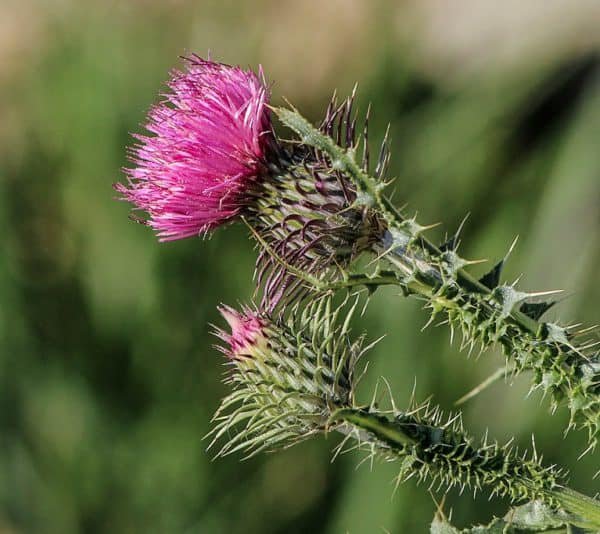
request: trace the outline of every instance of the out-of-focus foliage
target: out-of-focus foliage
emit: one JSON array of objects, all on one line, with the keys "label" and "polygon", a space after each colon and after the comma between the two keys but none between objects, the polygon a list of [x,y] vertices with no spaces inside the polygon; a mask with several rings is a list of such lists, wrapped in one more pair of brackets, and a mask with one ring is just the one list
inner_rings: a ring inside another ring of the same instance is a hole
[{"label": "out-of-focus foliage", "polygon": [[[254,250],[243,227],[229,227],[212,238],[159,245],[149,231],[127,220],[128,206],[113,201],[112,182],[119,180],[127,146],[179,54],[211,52],[214,59],[264,68],[273,85],[275,103],[285,96],[316,121],[334,87],[344,94],[358,81],[360,106],[373,102],[372,136],[379,139],[390,121],[393,141],[392,173],[397,176],[395,201],[452,232],[469,211],[461,252],[466,256],[499,259],[517,233],[521,239],[507,270],[513,279],[523,273],[522,286],[529,289],[566,288],[568,298],[549,314],[567,321],[598,322],[600,243],[600,118],[598,4],[595,0],[538,2],[462,0],[451,5],[434,0],[403,2],[363,0],[222,2],[161,1],[103,2],[4,0],[0,11],[0,309],[0,532],[351,532],[425,532],[437,506],[425,488],[406,483],[392,498],[393,464],[355,467],[361,457],[349,455],[329,465],[334,439],[309,441],[282,453],[263,455],[241,464],[236,456],[212,462],[202,438],[222,394],[222,357],[213,348],[208,323],[218,321],[215,305],[251,299]],[[473,362],[449,344],[445,328],[419,331],[427,318],[416,303],[383,291],[375,296],[358,328],[368,328],[371,338],[389,334],[372,352],[366,393],[380,374],[389,378],[399,402],[407,402],[416,379],[416,398],[429,396],[446,407],[493,371],[503,360],[493,353]],[[598,451],[576,461],[585,444],[584,435],[562,435],[565,413],[549,418],[546,403],[536,396],[525,398],[527,378],[512,385],[498,383],[465,406],[465,424],[470,431],[529,444],[532,431],[548,463],[558,462],[571,470],[571,486],[590,495],[597,491]],[[451,494],[445,504],[458,527],[505,514],[505,503]]]}]

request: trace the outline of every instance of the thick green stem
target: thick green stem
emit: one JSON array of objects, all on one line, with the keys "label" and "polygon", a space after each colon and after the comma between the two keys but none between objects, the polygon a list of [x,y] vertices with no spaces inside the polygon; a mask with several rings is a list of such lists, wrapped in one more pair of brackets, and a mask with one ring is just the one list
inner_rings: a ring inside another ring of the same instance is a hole
[{"label": "thick green stem", "polygon": [[[484,295],[491,295],[491,290],[486,286],[474,277],[464,268],[461,268],[456,270],[456,278],[459,285],[465,290],[471,293],[476,293]],[[539,322],[532,319],[517,309],[513,309],[510,313],[511,318],[521,327],[526,331],[532,334],[536,334],[539,330],[540,326]],[[429,254],[435,257],[440,257],[442,253],[439,248],[424,237],[420,235],[419,242],[425,251]],[[410,260],[401,253],[393,250],[387,258],[393,263],[399,266],[404,262],[408,261],[408,267],[410,267]],[[396,214],[397,224],[401,224],[406,221],[400,214]],[[412,267],[414,273],[414,264]]]},{"label": "thick green stem", "polygon": [[[445,427],[433,427],[408,418],[398,418],[391,420],[383,415],[356,408],[343,408],[335,412],[331,418],[332,422],[343,422],[360,431],[362,442],[374,442],[376,447],[381,445],[387,455],[393,455],[400,461],[412,455],[420,462],[430,461],[429,468],[434,472],[438,468],[453,469],[452,462],[463,463],[462,467],[472,461],[474,471],[469,471],[474,478],[487,481],[488,490],[498,491],[495,485],[514,486],[520,495],[525,495],[531,500],[538,499],[552,506],[558,506],[571,515],[570,521],[577,526],[588,529],[600,529],[600,502],[552,481],[546,484],[533,477],[529,478],[512,463],[523,461],[500,449],[492,454],[485,447],[479,450],[471,446],[469,438],[455,435],[449,438]],[[460,457],[454,456],[448,452],[460,449]],[[461,480],[462,484],[471,484],[470,480]],[[470,445],[458,443],[463,440]]]},{"label": "thick green stem", "polygon": [[332,420],[342,420],[354,426],[372,434],[377,438],[391,447],[396,449],[405,447],[407,445],[413,445],[418,442],[400,428],[393,425],[384,417],[358,409],[348,408],[344,408],[335,412],[332,417]]}]

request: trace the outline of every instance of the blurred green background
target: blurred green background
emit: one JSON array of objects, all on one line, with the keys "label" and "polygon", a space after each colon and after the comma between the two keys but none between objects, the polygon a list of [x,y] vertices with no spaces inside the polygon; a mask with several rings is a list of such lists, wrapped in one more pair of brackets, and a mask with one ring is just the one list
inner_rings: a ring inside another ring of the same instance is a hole
[{"label": "blurred green background", "polygon": [[[221,323],[215,308],[219,302],[234,304],[251,298],[254,251],[243,227],[229,227],[205,242],[198,239],[159,245],[150,231],[127,220],[128,206],[114,201],[111,184],[120,179],[126,148],[180,55],[211,52],[213,59],[254,67],[261,63],[273,85],[273,102],[287,98],[316,122],[334,88],[345,95],[358,80],[360,107],[373,102],[372,137],[381,138],[387,122],[391,123],[396,200],[426,223],[443,221],[440,239],[470,213],[461,250],[466,257],[500,259],[517,233],[521,238],[506,272],[509,282],[524,272],[521,288],[567,290],[567,299],[549,316],[566,321],[598,322],[600,243],[600,4],[595,0],[564,1],[418,0],[401,2],[377,0],[142,1],[4,0],[0,1],[0,373],[0,533],[154,532],[175,533],[426,532],[440,496],[410,481],[393,494],[394,464],[356,467],[361,455],[350,454],[329,464],[336,437],[314,439],[286,451],[241,462],[236,456],[213,462],[203,440],[212,414],[224,392],[222,357],[212,346],[209,323]],[[368,330],[370,339],[388,335],[370,354],[371,367],[363,388],[365,400],[378,376],[388,377],[399,405],[406,404],[415,383],[417,399],[429,397],[446,408],[500,365],[502,357],[491,352],[474,361],[450,345],[445,327],[419,332],[427,318],[417,301],[401,299],[391,290],[376,294],[357,330]],[[526,398],[528,378],[497,384],[465,406],[465,423],[473,432],[529,444],[532,432],[547,461],[570,468],[572,487],[593,495],[600,485],[592,476],[600,464],[598,452],[577,460],[586,440],[575,432],[563,438],[566,412],[550,417],[547,402],[535,395]],[[444,506],[459,526],[506,512],[506,502],[450,493]]]}]

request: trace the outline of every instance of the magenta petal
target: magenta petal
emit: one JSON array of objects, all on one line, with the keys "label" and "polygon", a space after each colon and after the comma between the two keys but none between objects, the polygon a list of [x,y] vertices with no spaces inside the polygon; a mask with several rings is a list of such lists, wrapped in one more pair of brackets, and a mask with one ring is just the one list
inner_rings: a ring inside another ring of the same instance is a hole
[{"label": "magenta petal", "polygon": [[271,125],[268,104],[269,93],[263,79],[251,71],[205,60],[194,55],[186,60],[186,72],[174,71],[168,85],[170,89],[164,100],[151,109],[145,126],[150,135],[136,135],[137,143],[131,148],[131,158],[135,167],[124,169],[129,183],[115,185],[116,190],[137,209],[147,213],[146,223],[156,231],[161,241],[174,240],[202,234],[235,217],[248,202],[248,193],[257,179],[263,162]]}]

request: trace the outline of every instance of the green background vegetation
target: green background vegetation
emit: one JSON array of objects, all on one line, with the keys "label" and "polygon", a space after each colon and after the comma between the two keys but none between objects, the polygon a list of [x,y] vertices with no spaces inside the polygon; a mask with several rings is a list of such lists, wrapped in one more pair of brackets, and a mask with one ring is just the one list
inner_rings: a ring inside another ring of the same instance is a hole
[{"label": "green background vegetation", "polygon": [[[314,439],[286,451],[240,462],[238,456],[212,462],[203,440],[213,411],[224,393],[222,356],[212,347],[209,322],[221,323],[215,305],[248,301],[252,295],[253,246],[242,226],[218,231],[213,238],[158,245],[150,231],[127,220],[128,206],[113,201],[112,183],[120,179],[127,146],[180,54],[212,52],[213,59],[255,67],[261,63],[273,85],[273,102],[287,98],[316,122],[334,88],[345,95],[358,80],[360,108],[373,102],[372,138],[381,138],[387,122],[391,122],[395,200],[426,223],[441,221],[440,239],[470,213],[461,250],[466,257],[500,259],[518,233],[521,237],[506,272],[509,282],[524,272],[521,287],[533,290],[565,288],[567,299],[548,315],[569,322],[597,323],[600,297],[600,109],[597,2],[458,2],[330,1],[297,0],[244,2],[136,1],[129,2],[4,0],[0,5],[0,507],[0,533],[43,532],[324,533],[425,532],[436,506],[427,488],[408,482],[392,497],[394,464],[357,465],[361,455],[349,454],[329,464],[336,437]],[[378,292],[356,330],[385,338],[370,354],[370,371],[362,389],[366,400],[378,376],[388,377],[399,405],[406,404],[415,383],[417,399],[431,398],[446,408],[503,363],[497,352],[469,360],[443,327],[419,331],[427,319],[418,301],[399,298],[391,289]],[[465,406],[464,423],[472,431],[529,446],[532,432],[547,461],[570,468],[572,486],[591,495],[598,490],[598,452],[577,461],[586,439],[574,432],[563,438],[567,412],[549,417],[546,402],[535,394],[525,399],[528,381],[526,376],[508,384],[498,383]],[[452,492],[445,505],[460,526],[506,512],[507,503]]]}]

